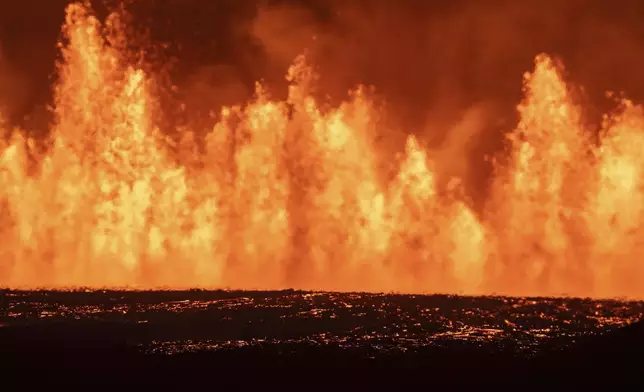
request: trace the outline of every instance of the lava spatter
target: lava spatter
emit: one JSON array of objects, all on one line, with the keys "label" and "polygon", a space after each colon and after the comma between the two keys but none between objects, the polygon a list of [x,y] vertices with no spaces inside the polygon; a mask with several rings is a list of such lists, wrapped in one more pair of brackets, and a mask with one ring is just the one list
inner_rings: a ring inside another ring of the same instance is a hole
[{"label": "lava spatter", "polygon": [[[525,98],[518,108],[521,119],[511,136],[507,162],[498,168],[485,211],[474,211],[457,181],[440,177],[433,154],[411,135],[392,175],[383,173],[377,139],[379,111],[366,88],[358,87],[343,104],[331,109],[317,102],[312,93],[317,77],[301,56],[289,72],[290,92],[287,102],[273,100],[261,84],[253,101],[234,107],[212,108],[221,114],[205,138],[205,148],[196,148],[195,129],[184,129],[178,159],[164,135],[174,133],[155,121],[159,102],[150,86],[153,77],[128,60],[117,14],[102,24],[87,6],[76,3],[68,6],[53,104],[55,120],[45,154],[31,154],[35,142],[16,129],[0,144],[0,235],[1,243],[0,285],[12,287],[134,287],[273,288],[294,287],[325,290],[530,294],[639,297],[643,296],[640,232],[643,169],[641,155],[644,115],[640,107],[629,102],[608,118],[599,147],[588,142],[581,120],[582,110],[573,102],[558,64],[545,54],[536,57],[534,71],[525,76]],[[439,189],[442,183],[457,184],[450,190]]]}]

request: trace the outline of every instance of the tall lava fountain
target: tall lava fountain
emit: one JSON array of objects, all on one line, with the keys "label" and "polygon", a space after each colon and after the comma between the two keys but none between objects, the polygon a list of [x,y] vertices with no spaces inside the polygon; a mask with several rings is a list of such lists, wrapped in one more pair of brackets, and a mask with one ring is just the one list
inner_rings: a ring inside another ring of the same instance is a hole
[{"label": "tall lava fountain", "polygon": [[341,106],[325,110],[310,94],[316,76],[301,57],[288,70],[289,98],[283,102],[272,100],[260,84],[253,101],[240,106],[223,108],[217,122],[203,141],[185,129],[176,149],[154,114],[159,110],[150,76],[127,60],[120,18],[113,14],[102,25],[83,4],[68,6],[54,106],[56,120],[45,147],[19,130],[7,131],[0,147],[0,239],[0,285],[12,287],[121,287],[288,288],[385,291],[611,296],[644,297],[644,246],[642,238],[644,159],[644,110],[626,100],[606,119],[599,143],[590,140],[556,63],[546,55],[536,56],[534,72],[525,75],[525,100],[519,105],[520,123],[509,135],[509,154],[497,167],[490,197],[482,214],[474,211],[457,181],[442,190],[431,152],[411,135],[393,176],[384,173],[377,151],[378,110],[366,88],[358,87]]}]

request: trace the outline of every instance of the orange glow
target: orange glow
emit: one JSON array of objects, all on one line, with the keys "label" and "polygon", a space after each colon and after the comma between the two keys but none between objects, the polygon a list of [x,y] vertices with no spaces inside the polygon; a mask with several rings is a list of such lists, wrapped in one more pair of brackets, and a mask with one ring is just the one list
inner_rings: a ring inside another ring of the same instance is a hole
[{"label": "orange glow", "polygon": [[174,287],[351,290],[487,294],[614,296],[644,297],[644,246],[640,224],[644,216],[644,109],[627,101],[607,119],[599,146],[592,146],[560,73],[561,67],[546,55],[536,56],[534,72],[525,75],[525,98],[518,108],[522,120],[509,136],[509,159],[497,168],[491,195],[482,213],[475,212],[463,195],[460,179],[440,178],[432,155],[414,135],[409,137],[393,176],[382,173],[375,136],[378,111],[364,87],[357,88],[343,105],[326,111],[312,97],[310,87],[316,79],[302,57],[297,59],[288,74],[290,89],[287,102],[273,101],[259,84],[253,101],[238,107],[224,108],[200,150],[192,132],[184,129],[179,156],[175,156],[155,119],[157,102],[150,89],[151,76],[125,60],[118,16],[113,15],[102,25],[83,4],[68,6],[54,105],[56,119],[45,154],[41,154],[20,130],[2,132],[8,136],[0,144],[1,257],[0,287]]}]

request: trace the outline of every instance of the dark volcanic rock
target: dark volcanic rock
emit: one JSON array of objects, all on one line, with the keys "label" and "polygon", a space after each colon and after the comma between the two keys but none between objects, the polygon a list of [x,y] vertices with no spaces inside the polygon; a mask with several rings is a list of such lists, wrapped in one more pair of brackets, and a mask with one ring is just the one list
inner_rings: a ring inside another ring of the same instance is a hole
[{"label": "dark volcanic rock", "polygon": [[[330,347],[317,347],[302,345],[295,347],[270,346],[264,349],[258,347],[226,351],[183,354],[170,356],[144,355],[131,347],[123,340],[127,330],[115,324],[73,326],[59,323],[35,327],[10,327],[0,329],[0,345],[5,356],[12,359],[4,368],[9,376],[5,378],[9,383],[19,381],[24,386],[44,383],[48,385],[78,383],[89,385],[100,379],[102,385],[151,385],[171,389],[177,386],[200,385],[217,380],[218,385],[245,387],[279,385],[288,387],[297,384],[304,379],[320,379],[319,384],[342,382],[344,386],[381,387],[447,384],[453,385],[474,384],[494,384],[532,381],[537,382],[564,381],[578,384],[635,384],[644,382],[643,370],[639,359],[644,351],[644,322],[639,322],[609,334],[585,339],[567,350],[549,353],[530,361],[508,355],[495,354],[465,345],[439,348],[430,347],[410,355],[385,356],[369,360],[359,353]],[[29,371],[38,377],[25,379]]]},{"label": "dark volcanic rock", "polygon": [[206,385],[241,388],[281,386],[299,388],[323,384],[346,389],[400,388],[410,386],[554,382],[568,381],[577,384],[635,384],[643,374],[640,358],[644,351],[644,322],[636,322],[622,328],[618,327],[642,318],[642,303],[572,299],[385,295],[352,293],[260,292],[6,292],[0,294],[0,351],[8,360],[2,367],[3,383],[25,387],[56,384],[117,385],[131,389],[144,385],[173,390]]},{"label": "dark volcanic rock", "polygon": [[529,370],[536,374],[556,379],[588,380],[599,383],[644,383],[644,323],[644,319],[606,334],[581,338],[576,344],[569,348],[558,352],[551,352],[537,358],[534,365]]},{"label": "dark volcanic rock", "polygon": [[77,323],[55,322],[37,325],[7,326],[0,329],[0,350],[5,358],[11,358],[3,367],[8,373],[21,379],[27,374],[34,374],[35,377],[21,380],[21,384],[33,382],[50,384],[59,381],[89,380],[109,374],[113,381],[124,381],[137,362],[133,359],[141,356],[137,349],[127,344],[129,327],[117,323],[83,322]]}]

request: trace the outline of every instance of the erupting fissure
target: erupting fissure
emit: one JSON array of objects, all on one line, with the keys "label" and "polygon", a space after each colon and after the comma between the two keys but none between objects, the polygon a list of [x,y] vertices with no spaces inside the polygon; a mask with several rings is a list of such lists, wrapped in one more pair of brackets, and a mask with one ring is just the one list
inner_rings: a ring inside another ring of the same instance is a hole
[{"label": "erupting fissure", "polygon": [[313,72],[299,57],[289,71],[290,90],[287,102],[272,101],[259,84],[255,100],[239,107],[225,108],[200,149],[193,134],[185,131],[176,155],[153,113],[158,109],[148,74],[127,62],[117,14],[101,24],[84,4],[68,6],[54,101],[55,121],[45,150],[19,130],[7,130],[0,146],[0,287],[57,287],[286,288],[486,294],[617,296],[644,297],[644,244],[642,240],[644,157],[644,110],[627,100],[606,119],[599,143],[591,141],[582,123],[580,109],[573,104],[558,67],[549,56],[537,55],[533,72],[525,75],[525,100],[519,105],[520,123],[510,135],[510,157],[496,169],[491,194],[482,213],[475,213],[455,186],[452,192],[441,191],[431,152],[410,135],[394,176],[384,175],[376,156],[377,110],[367,90],[359,87],[342,106],[323,111],[309,92]]}]

